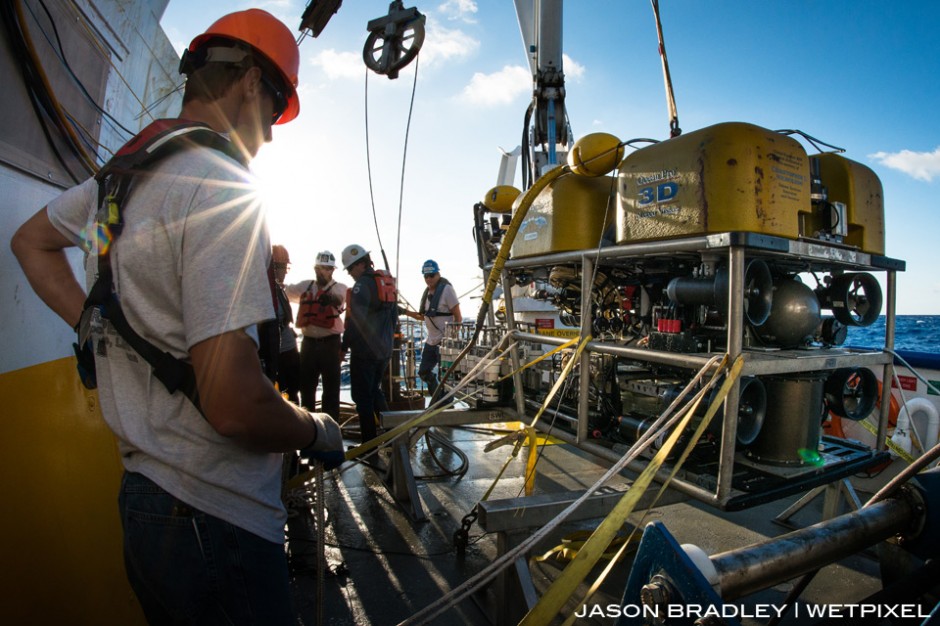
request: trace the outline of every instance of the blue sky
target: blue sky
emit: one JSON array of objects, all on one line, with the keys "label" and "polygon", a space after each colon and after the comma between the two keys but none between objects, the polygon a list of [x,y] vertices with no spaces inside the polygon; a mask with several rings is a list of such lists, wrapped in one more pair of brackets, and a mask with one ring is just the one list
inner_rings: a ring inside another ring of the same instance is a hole
[{"label": "blue sky", "polygon": [[[361,57],[368,21],[388,13],[387,0],[346,0],[318,39],[306,38],[301,45],[301,116],[275,131],[273,143],[263,148],[254,165],[269,200],[273,238],[289,247],[294,264],[288,281],[312,277],[313,256],[323,247],[338,252],[351,242],[379,251],[368,184],[365,112],[368,103],[369,139],[374,197],[382,244],[407,296],[414,303],[423,289],[419,268],[426,258],[435,258],[461,294],[480,283],[471,231],[473,206],[496,181],[500,147],[509,150],[518,144],[532,87],[513,3],[508,0],[440,0],[414,5],[427,16],[427,38],[419,58],[416,92],[402,189],[402,159],[415,70],[413,63],[394,81],[372,74],[367,85]],[[873,168],[885,186],[887,255],[908,261],[908,271],[899,275],[898,304],[900,314],[940,314],[940,278],[935,272],[940,224],[940,135],[938,129],[940,58],[940,3],[824,0],[660,0],[661,16],[681,127],[687,132],[720,122],[743,121],[774,129],[796,129],[846,149],[845,156]],[[569,0],[565,6],[564,45],[568,112],[575,136],[602,130],[623,139],[668,137],[667,111],[652,10],[648,0]],[[250,4],[216,0],[195,3],[171,0],[161,24],[178,51],[222,13],[250,6],[265,8],[296,29],[306,1],[288,0]],[[475,313],[479,301],[465,298],[465,313]],[[398,227],[400,195],[402,207],[400,237]]]}]

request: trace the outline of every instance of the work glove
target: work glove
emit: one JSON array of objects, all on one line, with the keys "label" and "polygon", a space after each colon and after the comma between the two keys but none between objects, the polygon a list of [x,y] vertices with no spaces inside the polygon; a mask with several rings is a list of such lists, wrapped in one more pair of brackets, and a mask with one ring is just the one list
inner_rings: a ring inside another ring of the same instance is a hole
[{"label": "work glove", "polygon": [[316,437],[300,451],[302,457],[318,461],[323,464],[324,469],[328,471],[340,466],[345,460],[344,446],[340,426],[326,413],[310,413],[317,426]]}]

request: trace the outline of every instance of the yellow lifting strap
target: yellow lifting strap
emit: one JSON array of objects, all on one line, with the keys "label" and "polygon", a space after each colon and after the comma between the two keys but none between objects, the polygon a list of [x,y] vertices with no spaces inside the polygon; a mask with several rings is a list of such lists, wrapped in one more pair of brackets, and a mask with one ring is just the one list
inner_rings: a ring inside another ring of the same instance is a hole
[{"label": "yellow lifting strap", "polygon": [[500,378],[496,382],[498,383],[508,379],[530,367],[555,354],[578,343],[580,337],[575,337],[558,346],[533,360],[514,371]]},{"label": "yellow lifting strap", "polygon": [[[638,502],[692,420],[701,394],[687,411],[679,424],[672,431],[663,445],[632,486],[595,530],[574,559],[544,593],[538,602],[520,622],[520,626],[537,626],[550,623],[603,554]],[[721,405],[743,368],[743,359],[740,355],[735,361],[697,431],[702,431]]]},{"label": "yellow lifting strap", "polygon": [[[576,557],[579,551],[584,545],[592,531],[586,530],[577,530],[563,537],[561,543],[539,556],[534,557],[535,562],[542,562],[552,559],[559,561],[569,561]],[[634,548],[638,542],[631,542],[635,529],[631,529],[631,533],[627,536],[619,535],[614,538],[600,558],[607,559],[617,558],[623,552],[622,548],[630,542]]]},{"label": "yellow lifting strap", "polygon": [[[661,485],[660,489],[625,543],[598,576],[585,595],[580,605],[585,604],[596,592],[630,545],[637,530],[643,527],[650,510],[654,507],[665,492],[669,484],[676,474],[680,470],[700,439],[727,393],[720,390],[702,421],[694,433],[680,457],[675,464],[667,480]],[[698,393],[690,412],[695,413],[701,400],[717,378],[727,361],[727,355],[707,386]],[[574,611],[565,621],[562,626],[572,626],[578,615]],[[731,385],[729,384],[726,390],[730,391]]]},{"label": "yellow lifting strap", "polygon": [[591,339],[591,335],[587,335],[581,341],[573,357],[566,364],[555,383],[530,424],[526,426],[516,434],[510,434],[489,445],[487,451],[511,441],[515,444],[513,450],[507,458],[498,474],[480,501],[486,501],[489,497],[511,461],[517,457],[522,446],[528,442],[529,450],[525,480],[526,495],[530,495],[534,486],[534,471],[537,458],[537,447],[538,437],[535,429],[535,425],[542,414],[549,405],[578,360],[581,354]]}]

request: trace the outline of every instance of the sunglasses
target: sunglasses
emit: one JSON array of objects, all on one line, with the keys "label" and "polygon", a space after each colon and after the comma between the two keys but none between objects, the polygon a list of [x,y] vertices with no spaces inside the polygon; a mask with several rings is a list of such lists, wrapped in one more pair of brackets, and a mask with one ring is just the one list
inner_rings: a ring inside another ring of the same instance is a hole
[{"label": "sunglasses", "polygon": [[436,277],[440,274],[436,273],[432,273],[434,274],[425,274],[424,277],[425,280],[431,279]]},{"label": "sunglasses", "polygon": [[275,84],[262,73],[261,80],[262,84],[269,89],[273,97],[274,106],[271,125],[276,124],[286,109],[287,105],[286,97],[283,92],[274,85]]}]

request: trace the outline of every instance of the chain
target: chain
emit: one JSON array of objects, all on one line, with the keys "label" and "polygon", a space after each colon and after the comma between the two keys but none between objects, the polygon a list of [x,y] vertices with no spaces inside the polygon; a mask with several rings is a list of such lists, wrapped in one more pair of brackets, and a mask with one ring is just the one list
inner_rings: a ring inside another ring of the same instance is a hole
[{"label": "chain", "polygon": [[454,532],[453,537],[453,542],[459,556],[463,556],[469,543],[469,533],[470,529],[477,519],[479,512],[478,513],[479,505],[475,505],[473,509],[468,514],[464,516],[461,522],[461,527]]}]

